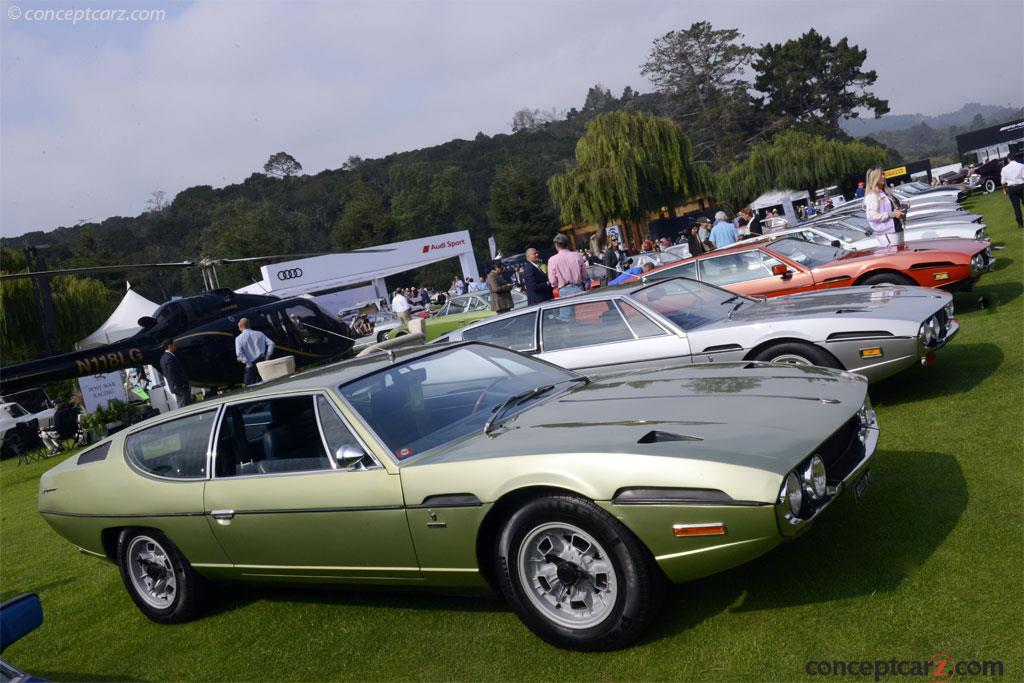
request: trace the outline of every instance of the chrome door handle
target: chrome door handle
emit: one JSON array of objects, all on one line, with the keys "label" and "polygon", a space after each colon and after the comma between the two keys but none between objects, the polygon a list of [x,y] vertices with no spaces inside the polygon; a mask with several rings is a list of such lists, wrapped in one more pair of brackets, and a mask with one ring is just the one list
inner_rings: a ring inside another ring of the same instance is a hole
[{"label": "chrome door handle", "polygon": [[217,510],[213,510],[209,513],[214,519],[221,520],[229,520],[233,518],[235,514],[235,510],[225,509],[221,509]]}]

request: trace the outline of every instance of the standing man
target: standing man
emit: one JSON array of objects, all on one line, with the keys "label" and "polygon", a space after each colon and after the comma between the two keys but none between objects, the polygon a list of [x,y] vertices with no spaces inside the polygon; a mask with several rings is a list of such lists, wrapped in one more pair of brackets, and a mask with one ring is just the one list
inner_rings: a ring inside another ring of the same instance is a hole
[{"label": "standing man", "polygon": [[554,238],[554,245],[557,253],[548,260],[548,280],[552,287],[558,290],[559,299],[584,292],[584,275],[586,266],[583,256],[579,253],[571,250],[568,237],[562,233],[558,233]]},{"label": "standing man", "polygon": [[530,247],[525,253],[527,263],[523,266],[522,277],[527,299],[530,305],[553,299],[553,292],[546,273],[542,270],[543,264],[537,249]]},{"label": "standing man", "polygon": [[1009,198],[1019,230],[1024,228],[1024,221],[1022,217],[1021,204],[1024,199],[1024,165],[1012,156],[1007,156],[1007,162],[1001,171],[1001,182],[1004,192]]},{"label": "standing man", "polygon": [[490,294],[490,309],[500,315],[513,308],[514,302],[511,293],[512,289],[512,285],[506,281],[503,275],[503,263],[499,260],[492,261],[492,268],[486,279],[486,284]]},{"label": "standing man", "polygon": [[187,377],[180,361],[175,355],[176,345],[173,339],[167,339],[161,343],[164,350],[159,362],[160,370],[164,377],[166,385],[175,397],[177,407],[185,407],[192,402],[191,392]]},{"label": "standing man", "polygon": [[739,240],[738,234],[733,224],[728,221],[726,213],[722,211],[718,211],[715,215],[716,223],[711,230],[709,239],[716,249],[719,249],[730,245]]},{"label": "standing man", "polygon": [[256,365],[258,361],[269,360],[275,349],[275,344],[268,336],[259,331],[250,329],[250,324],[248,318],[242,318],[237,322],[240,333],[235,341],[236,355],[239,361],[245,365],[244,383],[247,387],[261,381]]},{"label": "standing man", "polygon": [[395,290],[395,292],[391,305],[392,310],[401,321],[406,324],[411,320],[411,305],[409,301],[403,294],[400,288]]}]

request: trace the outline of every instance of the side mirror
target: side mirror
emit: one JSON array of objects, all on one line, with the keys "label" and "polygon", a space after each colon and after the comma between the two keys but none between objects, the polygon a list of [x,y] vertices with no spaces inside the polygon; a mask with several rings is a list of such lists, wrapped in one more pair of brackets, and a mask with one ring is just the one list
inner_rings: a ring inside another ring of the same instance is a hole
[{"label": "side mirror", "polygon": [[43,613],[40,599],[36,593],[27,593],[12,598],[0,605],[0,652],[41,625],[43,621]]},{"label": "side mirror", "polygon": [[144,329],[149,329],[157,324],[157,320],[150,316],[143,316],[138,319],[137,324]]},{"label": "side mirror", "polygon": [[339,447],[335,452],[334,457],[340,469],[347,469],[359,463],[365,457],[365,453],[360,449],[346,444]]},{"label": "side mirror", "polygon": [[772,274],[776,276],[780,276],[784,278],[790,275],[791,272],[788,267],[784,264],[777,264],[772,267]]}]

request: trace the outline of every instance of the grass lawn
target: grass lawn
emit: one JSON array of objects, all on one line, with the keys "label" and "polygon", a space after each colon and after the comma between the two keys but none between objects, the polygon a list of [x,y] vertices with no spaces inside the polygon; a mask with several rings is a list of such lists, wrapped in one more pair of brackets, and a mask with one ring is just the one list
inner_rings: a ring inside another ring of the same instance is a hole
[{"label": "grass lawn", "polygon": [[1022,242],[1006,199],[999,193],[970,200],[970,208],[985,215],[994,241],[1007,246],[997,253],[997,268],[972,292],[955,296],[962,332],[931,368],[914,368],[871,389],[883,431],[871,489],[860,506],[847,495],[804,537],[740,568],[676,588],[651,634],[632,649],[603,655],[561,652],[541,642],[497,599],[348,591],[225,588],[210,616],[181,626],[158,626],[145,619],[127,596],[115,566],[86,556],[52,532],[35,510],[38,477],[53,461],[19,467],[13,458],[0,463],[0,589],[4,598],[23,591],[38,591],[44,604],[45,625],[3,653],[6,659],[39,676],[53,680],[569,680],[697,679],[704,680],[815,680],[803,673],[807,660],[931,659],[940,654],[953,659],[1003,660],[1006,680],[1024,680],[1024,466]]}]

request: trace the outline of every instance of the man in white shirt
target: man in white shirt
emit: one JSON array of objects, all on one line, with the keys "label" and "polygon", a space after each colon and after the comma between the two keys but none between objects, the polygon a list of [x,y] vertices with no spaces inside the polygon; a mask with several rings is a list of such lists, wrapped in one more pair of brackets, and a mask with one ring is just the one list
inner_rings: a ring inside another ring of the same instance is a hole
[{"label": "man in white shirt", "polygon": [[1024,165],[1012,156],[1008,156],[1006,164],[1001,171],[1001,182],[1004,192],[1008,197],[1013,209],[1018,228],[1024,229],[1024,221],[1022,217],[1021,204],[1024,199]]},{"label": "man in white shirt", "polygon": [[403,295],[401,289],[395,291],[395,294],[391,306],[392,310],[403,323],[408,323],[411,318],[411,305],[407,298]]}]

